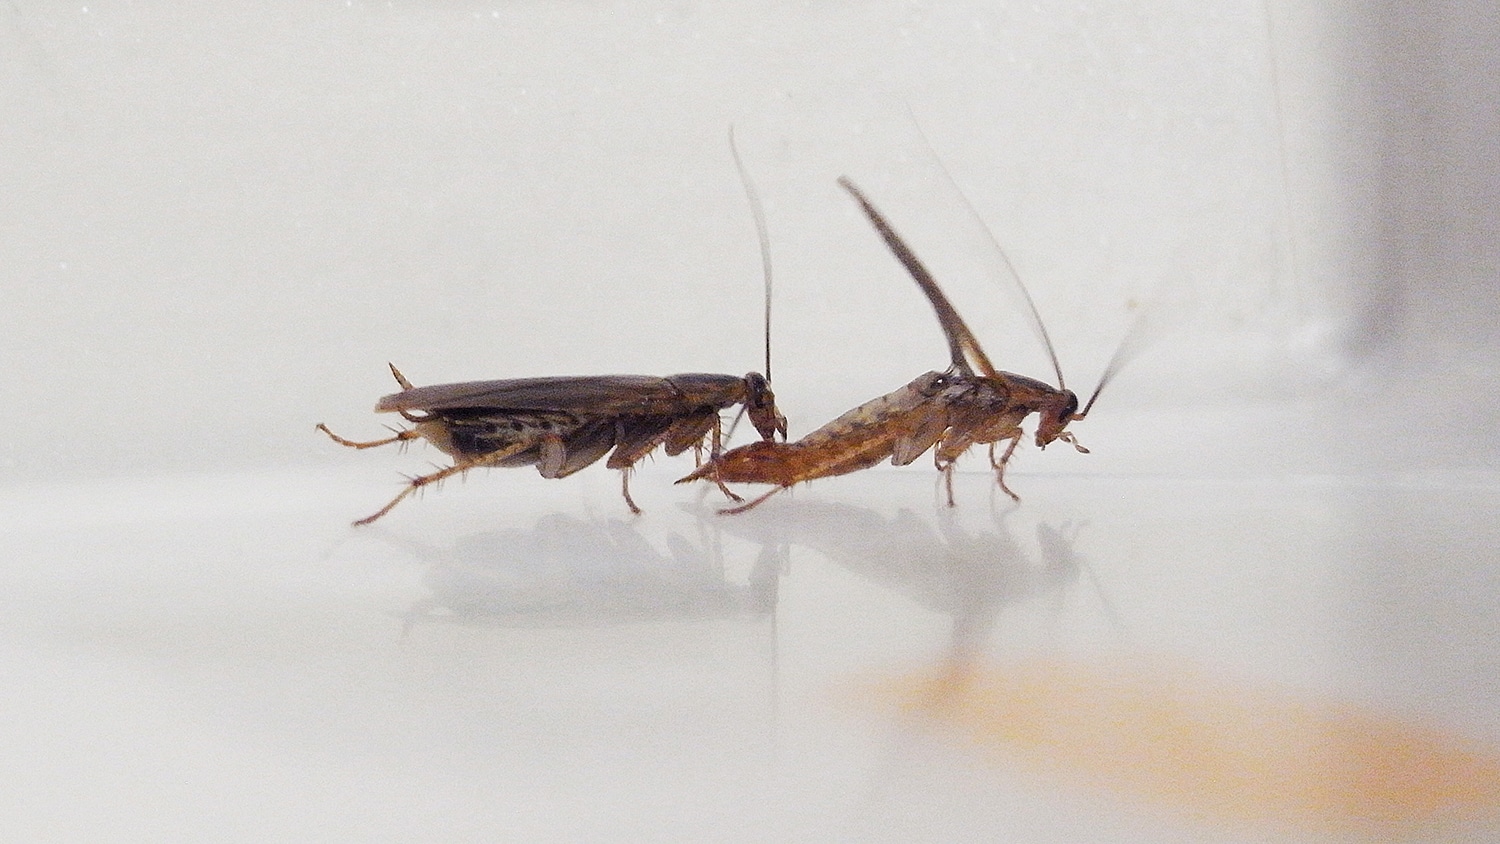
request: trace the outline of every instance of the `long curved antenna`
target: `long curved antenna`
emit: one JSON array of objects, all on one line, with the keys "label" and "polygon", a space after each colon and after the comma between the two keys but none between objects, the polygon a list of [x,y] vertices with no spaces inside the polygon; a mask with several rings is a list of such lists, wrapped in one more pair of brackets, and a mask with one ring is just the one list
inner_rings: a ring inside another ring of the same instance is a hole
[{"label": "long curved antenna", "polygon": [[758,235],[763,268],[764,286],[764,334],[765,376],[767,381],[771,382],[771,318],[772,296],[772,262],[769,236],[762,203],[746,168],[743,163],[735,141],[733,124],[729,128],[729,142],[734,162],[751,208]]},{"label": "long curved antenna", "polygon": [[1136,358],[1146,347],[1149,336],[1146,331],[1148,311],[1143,311],[1131,325],[1109,361],[1095,389],[1081,411],[1074,414],[1072,418],[1077,420],[1085,417],[1104,388],[1118,373],[1123,367]]},{"label": "long curved antenna", "polygon": [[967,375],[973,374],[966,355],[971,356],[983,375],[994,377],[997,372],[975,337],[925,267],[881,213],[847,176],[841,176],[838,182],[858,203],[889,248],[907,270],[931,302],[949,344],[953,367]]},{"label": "long curved antenna", "polygon": [[1006,271],[1025,302],[1032,329],[1041,340],[1054,368],[1060,390],[1066,389],[1064,378],[1054,345],[1032,297],[1007,253],[957,183],[946,166],[937,155],[928,137],[908,105],[908,114],[925,146],[953,191],[958,195],[972,219],[978,224],[1001,259]]}]

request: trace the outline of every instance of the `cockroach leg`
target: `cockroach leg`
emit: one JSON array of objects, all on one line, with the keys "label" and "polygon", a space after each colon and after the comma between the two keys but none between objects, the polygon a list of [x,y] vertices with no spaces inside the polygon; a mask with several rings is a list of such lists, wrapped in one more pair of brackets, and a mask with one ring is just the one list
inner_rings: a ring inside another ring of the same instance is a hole
[{"label": "cockroach leg", "polygon": [[622,485],[622,494],[624,499],[631,511],[635,515],[639,515],[643,512],[633,500],[630,494],[628,484],[630,473],[629,467],[620,470]]},{"label": "cockroach leg", "polygon": [[1020,441],[1019,433],[1009,439],[1009,443],[1002,457],[997,461],[995,457],[995,450],[998,440],[989,444],[989,456],[991,464],[996,472],[996,478],[998,486],[1018,504],[1021,500],[1018,495],[1006,485],[1004,478],[1004,469]]},{"label": "cockroach leg", "polygon": [[743,502],[744,498],[731,491],[721,479],[713,478],[714,482],[724,495],[734,502]]},{"label": "cockroach leg", "polygon": [[[717,461],[722,453],[722,420],[716,413],[711,430],[711,439],[710,462]],[[725,496],[736,503],[743,502],[744,498],[731,491],[722,480],[715,476],[712,480]],[[696,467],[700,468],[704,465],[701,456],[701,440],[695,447],[695,461]]]},{"label": "cockroach leg", "polygon": [[1090,450],[1079,443],[1073,433],[1069,432],[1064,432],[1057,437],[1057,439],[1071,445],[1080,453],[1089,454]]},{"label": "cockroach leg", "polygon": [[487,454],[477,459],[460,462],[429,474],[409,478],[406,488],[382,508],[370,516],[353,522],[355,526],[367,525],[379,519],[392,510],[396,505],[416,491],[430,485],[435,484],[455,475],[462,475],[470,469],[497,466],[505,459],[526,449],[529,443],[521,443],[514,446]]},{"label": "cockroach leg", "polygon": [[463,473],[474,465],[465,463],[451,466],[430,474],[410,478],[406,488],[382,508],[370,516],[355,521],[352,525],[359,526],[367,525],[379,519],[393,509],[396,505],[416,491],[428,485],[439,482],[453,475]]},{"label": "cockroach leg", "polygon": [[[746,503],[739,506],[719,510],[718,514],[729,515],[738,514],[750,510],[786,488],[785,487],[777,486],[764,494]],[[730,493],[725,489],[726,494],[730,494],[732,498],[737,501],[742,501],[743,499]],[[723,488],[722,482],[719,482],[721,489]]]},{"label": "cockroach leg", "polygon": [[321,422],[315,427],[326,434],[337,443],[347,447],[362,449],[377,447],[393,443],[407,441],[421,437],[415,430],[399,430],[395,436],[375,441],[359,442],[346,439],[335,434]]},{"label": "cockroach leg", "polygon": [[[711,431],[711,448],[710,455],[711,459],[718,459],[722,452],[722,419],[716,412]],[[738,414],[735,421],[738,422]],[[699,442],[701,448],[701,438]],[[698,465],[701,465],[701,460]]]}]

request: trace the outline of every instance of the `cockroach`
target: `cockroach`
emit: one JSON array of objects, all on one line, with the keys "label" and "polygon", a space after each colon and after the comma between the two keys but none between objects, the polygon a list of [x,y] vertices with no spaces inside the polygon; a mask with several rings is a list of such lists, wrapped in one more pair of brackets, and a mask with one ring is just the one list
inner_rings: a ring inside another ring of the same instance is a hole
[{"label": "cockroach", "polygon": [[[777,407],[770,384],[769,323],[770,289],[769,240],[759,199],[737,152],[731,131],[731,150],[752,208],[761,247],[766,288],[766,374],[751,372],[742,377],[722,374],[692,373],[663,377],[627,375],[519,378],[414,387],[393,364],[388,366],[403,391],[379,399],[375,412],[398,412],[413,427],[397,430],[392,437],[366,442],[347,440],[320,424],[316,427],[342,446],[363,449],[422,438],[452,457],[453,465],[410,479],[403,490],[381,509],[353,524],[362,525],[378,520],[415,491],[476,468],[535,466],[544,478],[563,478],[609,455],[606,467],[622,471],[622,496],[633,514],[641,512],[629,492],[629,473],[635,464],[660,445],[672,457],[692,448],[700,451],[708,439],[710,460],[720,456],[722,439],[721,410],[739,404],[764,440],[786,436],[786,420]],[[720,488],[734,501],[742,500],[720,483]]]},{"label": "cockroach", "polygon": [[[1017,502],[1020,497],[1005,484],[1004,469],[1023,435],[1020,425],[1033,412],[1039,416],[1034,440],[1040,449],[1061,440],[1084,454],[1088,451],[1066,427],[1086,416],[1103,388],[1123,364],[1126,347],[1123,343],[1082,411],[1077,396],[1066,388],[1050,339],[1042,332],[1058,378],[1057,388],[1033,378],[996,370],[976,339],[929,272],[877,208],[850,179],[843,177],[838,183],[852,195],[879,234],[930,301],[949,345],[951,364],[947,372],[928,372],[898,390],[859,406],[794,443],[759,442],[733,449],[706,463],[678,483],[706,478],[719,484],[739,482],[776,484],[776,488],[746,504],[722,512],[743,512],[796,483],[870,468],[888,458],[893,465],[906,465],[931,448],[937,468],[944,476],[948,505],[953,506],[952,476],[957,459],[974,445],[987,445],[998,485]],[[996,446],[1008,441],[1004,454],[996,458]]]},{"label": "cockroach", "polygon": [[952,372],[927,372],[897,390],[862,404],[794,442],[761,441],[739,447],[712,458],[676,483],[705,479],[717,483],[775,483],[775,488],[750,502],[720,512],[739,513],[756,506],[779,491],[805,481],[850,473],[875,466],[888,458],[895,466],[910,463],[944,437],[949,428],[947,406],[953,401],[952,392],[965,386]]}]

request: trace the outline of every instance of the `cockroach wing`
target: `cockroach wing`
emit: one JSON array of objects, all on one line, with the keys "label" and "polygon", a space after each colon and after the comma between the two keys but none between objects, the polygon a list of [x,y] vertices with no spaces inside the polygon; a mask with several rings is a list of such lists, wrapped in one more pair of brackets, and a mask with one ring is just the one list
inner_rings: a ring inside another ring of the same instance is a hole
[{"label": "cockroach wing", "polygon": [[566,477],[596,462],[614,447],[616,440],[616,423],[607,419],[595,422],[582,428],[563,440],[548,440],[543,443],[537,465],[539,473],[545,478],[553,479]]},{"label": "cockroach wing", "polygon": [[916,415],[912,422],[911,430],[894,440],[892,451],[891,464],[897,466],[909,465],[938,442],[948,428],[948,416],[945,407],[933,406],[929,412]]},{"label": "cockroach wing", "polygon": [[677,418],[662,434],[662,444],[668,456],[676,456],[695,446],[700,446],[711,431],[718,419],[718,411],[710,411]]},{"label": "cockroach wing", "polygon": [[[644,416],[619,419],[616,426],[616,448],[607,464],[609,469],[628,469],[658,445],[678,420],[670,416]],[[695,422],[698,417],[688,417]],[[703,439],[701,433],[697,439]],[[704,425],[705,429],[711,422]]]},{"label": "cockroach wing", "polygon": [[[671,379],[652,376],[612,375],[608,376],[567,376],[466,382],[418,387],[383,397],[376,406],[376,412],[393,412],[405,410],[436,411],[455,409],[524,410],[545,410],[569,412],[589,416],[608,416],[680,412],[684,406],[693,407],[705,403],[686,393]],[[733,376],[699,376],[694,379],[712,378],[717,389],[743,392],[741,379]]]}]

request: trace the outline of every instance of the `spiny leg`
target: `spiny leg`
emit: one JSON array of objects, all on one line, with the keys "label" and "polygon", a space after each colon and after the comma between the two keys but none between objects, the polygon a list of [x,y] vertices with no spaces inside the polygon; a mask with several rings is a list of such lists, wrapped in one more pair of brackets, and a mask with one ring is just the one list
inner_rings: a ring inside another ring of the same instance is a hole
[{"label": "spiny leg", "polygon": [[[750,510],[787,487],[777,486],[766,493],[740,506],[718,510],[719,514],[727,515],[738,514]],[[736,496],[732,496],[738,501],[743,500]]]},{"label": "spiny leg", "polygon": [[[716,412],[711,431],[711,443],[710,462],[716,461],[722,453],[722,420]],[[741,502],[745,500],[733,492],[716,476],[711,479],[726,497],[735,502]],[[735,423],[739,421],[737,415]]]},{"label": "spiny leg", "polygon": [[[709,462],[713,463],[717,461],[722,453],[722,419],[716,413],[710,432],[711,442],[710,449]],[[716,475],[710,478],[727,498],[735,502],[741,502],[745,500],[733,492]],[[703,464],[701,459],[702,445],[701,439],[694,447],[695,451],[695,463],[697,468],[701,468]]]},{"label": "spiny leg", "polygon": [[[733,492],[726,486],[724,482],[715,475],[707,477],[712,480],[719,489],[726,497],[735,502],[742,502],[744,499]],[[717,459],[717,448],[714,456],[710,457],[709,465],[712,465]],[[701,446],[695,446],[695,457],[701,455]],[[700,461],[695,468],[702,469],[704,464]]]},{"label": "spiny leg", "polygon": [[633,514],[640,515],[642,511],[633,500],[629,492],[628,483],[631,469],[628,467],[620,470],[622,483],[622,494],[625,501]]},{"label": "spiny leg", "polygon": [[346,439],[335,434],[323,424],[319,423],[315,429],[322,431],[338,444],[351,448],[362,449],[377,447],[393,443],[419,438],[421,436],[414,430],[399,430],[395,436],[375,441],[359,442]]},{"label": "spiny leg", "polygon": [[726,486],[722,480],[714,477],[714,481],[716,485],[726,497],[735,502],[743,502],[744,498],[734,493]]},{"label": "spiny leg", "polygon": [[438,482],[455,474],[459,474],[471,468],[476,464],[466,463],[451,466],[430,474],[411,478],[406,488],[382,508],[370,516],[355,521],[352,525],[359,526],[368,525],[385,515],[403,500],[417,490],[427,485]]},{"label": "spiny leg", "polygon": [[947,507],[956,507],[953,489],[953,478],[956,459],[944,459],[941,444],[934,452],[934,466],[941,473],[946,492]]},{"label": "spiny leg", "polygon": [[462,462],[430,474],[410,478],[406,488],[382,508],[370,516],[352,523],[356,526],[368,525],[386,514],[398,504],[417,490],[457,474],[461,474],[469,469],[496,465],[505,459],[529,447],[530,443],[520,443],[509,448],[490,453],[478,459]]},{"label": "spiny leg", "polygon": [[997,462],[995,456],[995,447],[999,441],[989,443],[989,454],[991,465],[995,469],[997,482],[1001,489],[1017,503],[1022,499],[1006,485],[1004,478],[1005,467],[1020,441],[1020,435],[1009,437],[1009,444],[1001,458]]}]

